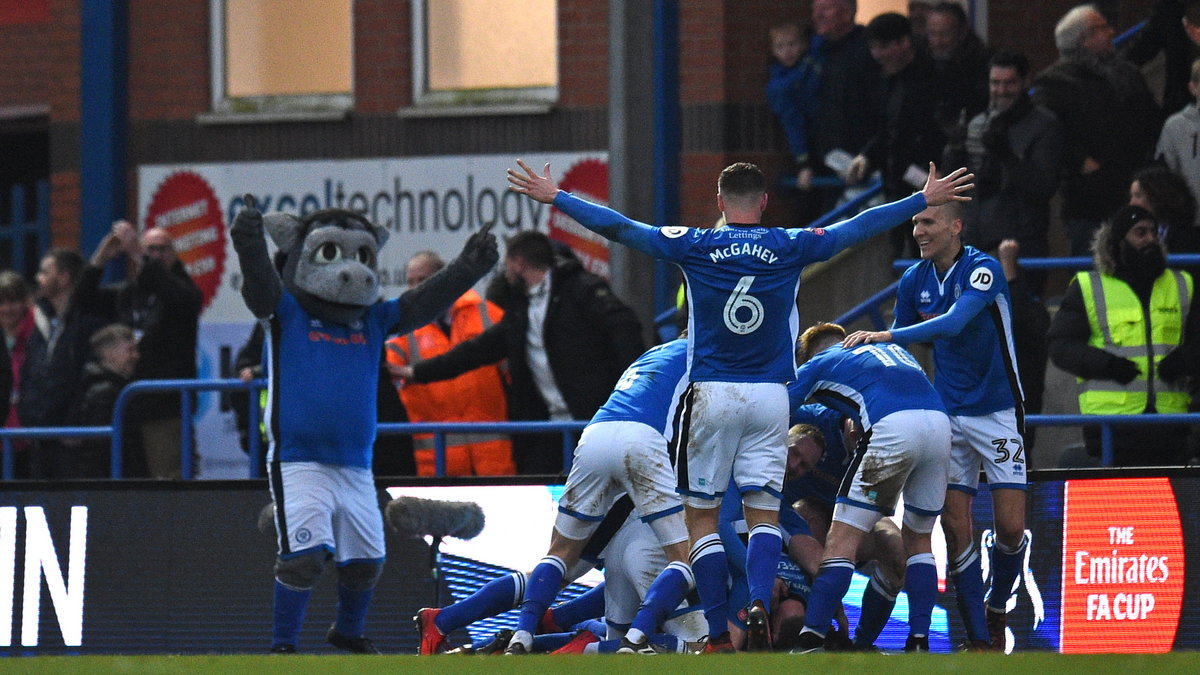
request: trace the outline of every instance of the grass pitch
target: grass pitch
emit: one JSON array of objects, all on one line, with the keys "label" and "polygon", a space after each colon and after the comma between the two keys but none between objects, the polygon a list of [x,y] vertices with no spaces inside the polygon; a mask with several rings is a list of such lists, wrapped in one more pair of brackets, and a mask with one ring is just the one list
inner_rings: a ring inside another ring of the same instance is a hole
[{"label": "grass pitch", "polygon": [[[195,674],[260,673],[317,674],[414,673],[423,672],[443,674],[510,673],[558,673],[610,675],[619,670],[620,675],[645,673],[677,675],[690,672],[787,673],[803,668],[805,672],[827,673],[887,671],[888,675],[978,672],[990,675],[1048,673],[1059,675],[1066,673],[1177,673],[1200,672],[1200,653],[1178,652],[1156,655],[1061,655],[1052,653],[921,655],[825,654],[816,655],[756,654],[701,657],[688,655],[647,657],[606,655],[509,657],[332,656],[211,655],[205,656],[93,656],[15,657],[0,659],[0,673],[43,673],[59,675],[106,673],[184,673]],[[699,668],[698,658],[705,658],[704,669]]]}]

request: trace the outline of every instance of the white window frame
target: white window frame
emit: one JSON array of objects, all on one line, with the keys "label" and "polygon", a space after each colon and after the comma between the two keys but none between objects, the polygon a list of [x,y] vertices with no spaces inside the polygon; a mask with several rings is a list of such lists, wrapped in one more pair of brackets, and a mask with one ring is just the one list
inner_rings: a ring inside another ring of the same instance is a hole
[{"label": "white window frame", "polygon": [[412,117],[543,113],[549,111],[558,100],[559,86],[541,87],[478,89],[451,91],[429,91],[427,87],[427,4],[432,0],[411,0],[413,107],[400,110],[400,115]]},{"label": "white window frame", "polygon": [[[213,114],[200,116],[208,121],[218,122],[226,120],[239,121],[253,120],[260,121],[277,121],[290,119],[341,118],[354,109],[354,61],[351,57],[351,93],[341,94],[273,95],[259,96],[229,97],[225,88],[226,63],[225,24],[225,0],[209,0],[210,15],[211,93]],[[355,31],[353,11],[351,17],[351,38],[352,50]]]}]

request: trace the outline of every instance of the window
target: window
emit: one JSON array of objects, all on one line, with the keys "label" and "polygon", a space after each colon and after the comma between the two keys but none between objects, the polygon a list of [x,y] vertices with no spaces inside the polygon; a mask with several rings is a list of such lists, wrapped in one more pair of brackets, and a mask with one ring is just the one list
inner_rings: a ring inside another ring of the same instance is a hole
[{"label": "window", "polygon": [[412,0],[413,20],[414,103],[419,107],[454,108],[482,108],[491,113],[502,107],[512,107],[516,111],[544,109],[557,99],[558,71],[557,0],[523,0],[519,2],[498,2],[494,0]]},{"label": "window", "polygon": [[250,114],[344,112],[353,106],[353,46],[352,0],[211,0],[213,70],[212,83],[214,112]]}]

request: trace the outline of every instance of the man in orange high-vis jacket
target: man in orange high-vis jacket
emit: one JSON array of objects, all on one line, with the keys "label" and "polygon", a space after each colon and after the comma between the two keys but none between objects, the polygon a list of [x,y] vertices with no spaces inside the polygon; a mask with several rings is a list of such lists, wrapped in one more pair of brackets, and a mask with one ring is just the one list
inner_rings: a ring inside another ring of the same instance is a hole
[{"label": "man in orange high-vis jacket", "polygon": [[[412,422],[464,422],[507,421],[502,364],[481,367],[449,380],[424,384],[406,384],[398,389]],[[390,340],[385,344],[388,369],[399,383],[395,369],[444,353],[456,345],[477,335],[502,318],[502,309],[484,299],[473,290],[469,290],[439,319],[408,334]],[[446,435],[446,475],[504,475],[516,473],[510,441],[504,435],[492,433]],[[409,288],[414,287],[441,269],[446,264],[433,251],[423,251],[414,255],[407,264],[406,279]],[[435,447],[433,434],[416,434],[414,438],[414,455],[419,476],[435,476]]]}]

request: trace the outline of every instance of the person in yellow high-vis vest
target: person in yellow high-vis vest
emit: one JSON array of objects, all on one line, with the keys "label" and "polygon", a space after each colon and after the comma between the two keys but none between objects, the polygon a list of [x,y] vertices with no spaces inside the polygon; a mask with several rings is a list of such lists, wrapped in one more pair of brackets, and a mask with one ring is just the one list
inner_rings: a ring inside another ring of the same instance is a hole
[{"label": "person in yellow high-vis vest", "polygon": [[[504,373],[500,364],[481,367],[464,373],[452,379],[422,384],[408,383],[399,388],[400,397],[412,422],[468,422],[507,421],[507,408],[503,383]],[[503,317],[502,309],[484,299],[473,290],[469,290],[439,319],[406,335],[391,339],[385,344],[387,364],[395,379],[400,381],[394,370],[445,353],[456,345],[478,335]],[[446,439],[446,475],[508,475],[516,473],[510,441],[506,435],[491,433],[447,434]],[[409,287],[414,287],[441,269],[445,263],[432,250],[414,254],[407,264],[406,280]],[[421,476],[435,476],[435,443],[433,434],[416,434],[413,439],[417,473]]]},{"label": "person in yellow high-vis vest", "polygon": [[[1199,376],[1200,318],[1195,311],[1194,281],[1189,273],[1166,268],[1165,251],[1158,238],[1157,224],[1150,212],[1138,206],[1124,206],[1097,231],[1093,246],[1095,270],[1078,272],[1066,292],[1047,334],[1051,360],[1060,368],[1078,377],[1080,413],[1087,415],[1123,415],[1188,412],[1189,400],[1185,378]],[[1118,466],[1161,465],[1180,463],[1187,428],[1155,426],[1117,426],[1113,428],[1114,464]],[[1084,427],[1084,437],[1090,454],[1099,454],[1100,427],[1091,425]]]}]

